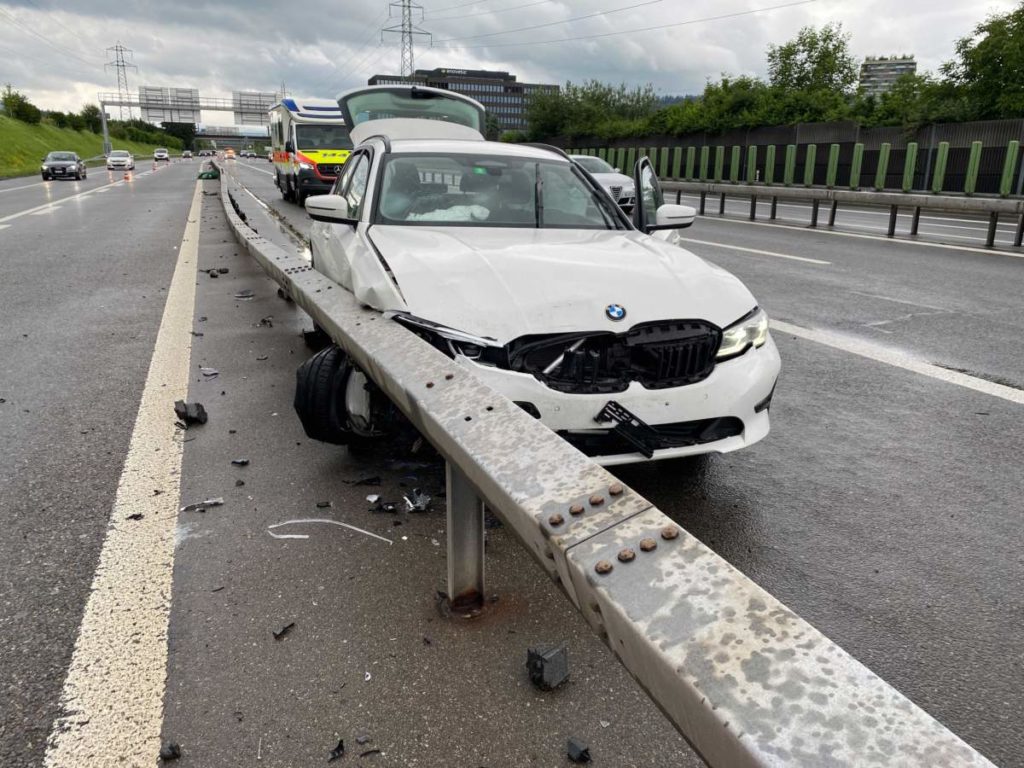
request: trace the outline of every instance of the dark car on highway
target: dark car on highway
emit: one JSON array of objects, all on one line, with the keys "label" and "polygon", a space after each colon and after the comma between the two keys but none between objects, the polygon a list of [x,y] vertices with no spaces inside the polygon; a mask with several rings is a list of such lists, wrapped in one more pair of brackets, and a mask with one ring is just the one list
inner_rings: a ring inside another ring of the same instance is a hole
[{"label": "dark car on highway", "polygon": [[41,174],[43,181],[58,178],[66,178],[85,179],[87,175],[87,170],[84,162],[75,152],[59,151],[49,152],[42,162]]}]

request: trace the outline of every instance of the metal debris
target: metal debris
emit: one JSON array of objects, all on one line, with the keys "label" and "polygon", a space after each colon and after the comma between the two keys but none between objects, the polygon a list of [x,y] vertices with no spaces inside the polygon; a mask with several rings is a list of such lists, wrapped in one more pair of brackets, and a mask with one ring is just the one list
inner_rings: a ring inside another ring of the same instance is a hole
[{"label": "metal debris", "polygon": [[377,748],[367,750],[359,754],[360,758],[378,754],[382,754],[381,750]]},{"label": "metal debris", "polygon": [[230,269],[225,267],[221,267],[216,269],[217,273],[222,274],[228,274]]},{"label": "metal debris", "polygon": [[372,740],[370,736],[365,734],[363,735],[357,735],[356,740],[357,744],[364,745],[368,743]]},{"label": "metal debris", "polygon": [[398,513],[398,507],[396,503],[383,501],[379,495],[375,494],[372,494],[366,497],[367,501],[372,505],[370,512],[393,514]]},{"label": "metal debris", "polygon": [[200,367],[200,371],[202,375],[206,377],[211,378],[215,377],[219,375],[219,370],[211,367]]},{"label": "metal debris", "polygon": [[328,501],[320,501],[316,503],[316,507],[321,509],[325,508],[329,508],[332,506],[332,502]]},{"label": "metal debris", "polygon": [[268,355],[261,355],[256,357],[257,362],[258,361],[264,361],[268,359]]},{"label": "metal debris", "polygon": [[242,300],[249,300],[255,297],[254,291],[250,289],[246,289],[238,291],[234,294],[234,298]]},{"label": "metal debris", "polygon": [[580,740],[574,737],[570,737],[568,741],[567,750],[567,755],[572,762],[580,764],[592,762],[588,746]]},{"label": "metal debris", "polygon": [[233,465],[242,467],[250,465],[250,460],[247,458],[236,458],[231,461],[232,466]]},{"label": "metal debris", "polygon": [[203,405],[199,402],[189,403],[182,400],[177,400],[174,405],[174,411],[180,421],[187,427],[193,424],[205,424],[208,419],[208,415]]},{"label": "metal debris", "polygon": [[372,678],[371,672],[367,671],[364,674],[364,682],[369,682]]},{"label": "metal debris", "polygon": [[430,511],[432,502],[432,496],[423,492],[418,488],[414,488],[411,492],[404,495],[407,511],[411,512],[424,513]]},{"label": "metal debris", "polygon": [[255,324],[255,327],[273,327],[273,316],[267,316],[260,319],[258,323]]},{"label": "metal debris", "polygon": [[126,519],[135,521],[143,519],[143,513],[134,513],[127,516]]},{"label": "metal debris", "polygon": [[181,507],[179,511],[184,512],[196,511],[197,512],[205,512],[207,508],[215,506],[220,506],[224,504],[224,500],[223,497],[218,497],[214,498],[211,498],[204,501],[190,504]]},{"label": "metal debris", "polygon": [[345,752],[344,741],[343,739],[339,739],[337,746],[329,752],[328,762],[332,762],[344,756]]},{"label": "metal debris", "polygon": [[219,274],[214,270],[208,270],[207,273],[209,278],[215,278],[213,279],[219,278]]},{"label": "metal debris", "polygon": [[290,622],[277,631],[272,631],[273,638],[276,640],[280,640],[286,636],[296,625],[295,622]]},{"label": "metal debris", "polygon": [[162,746],[159,752],[159,758],[164,761],[171,761],[179,759],[182,754],[180,746],[177,743],[169,742]]},{"label": "metal debris", "polygon": [[566,643],[557,646],[529,648],[526,665],[532,684],[540,690],[548,691],[558,687],[569,679],[569,671],[568,652]]}]

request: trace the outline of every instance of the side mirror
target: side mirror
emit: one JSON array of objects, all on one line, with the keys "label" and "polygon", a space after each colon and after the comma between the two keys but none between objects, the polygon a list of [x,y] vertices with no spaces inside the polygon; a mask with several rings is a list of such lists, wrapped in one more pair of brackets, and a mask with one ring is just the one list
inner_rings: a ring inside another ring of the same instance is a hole
[{"label": "side mirror", "polygon": [[289,153],[294,153],[295,151],[294,143],[290,140],[285,141],[285,151]]},{"label": "side mirror", "polygon": [[616,167],[614,169],[615,172],[620,173],[622,172],[621,169],[622,168]]},{"label": "side mirror", "polygon": [[308,197],[304,204],[307,212],[314,221],[348,224],[354,226],[358,224],[358,220],[350,216],[348,202],[342,195],[327,194]]},{"label": "side mirror", "polygon": [[695,222],[696,211],[693,207],[673,204],[663,204],[656,209],[656,223],[646,226],[648,232],[659,230],[681,229],[689,227]]}]

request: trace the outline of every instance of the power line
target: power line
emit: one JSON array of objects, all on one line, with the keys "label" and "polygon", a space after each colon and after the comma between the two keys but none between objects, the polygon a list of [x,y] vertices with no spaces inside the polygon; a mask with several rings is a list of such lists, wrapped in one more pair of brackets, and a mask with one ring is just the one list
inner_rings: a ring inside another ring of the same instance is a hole
[{"label": "power line", "polygon": [[469,46],[450,45],[449,47],[467,50],[530,46],[603,38],[640,32],[655,31],[695,24],[722,20],[810,4],[817,0],[798,0],[798,1],[760,8],[666,24],[618,31],[612,32],[544,40],[533,40],[526,42],[488,44]]},{"label": "power line", "polygon": [[432,13],[433,12],[440,12],[450,10],[458,9],[471,6],[480,4],[484,2],[488,2],[490,0],[473,0],[470,2],[444,7],[437,9],[433,9]]},{"label": "power line", "polygon": [[6,18],[13,24],[43,41],[49,46],[56,51],[72,58],[91,67],[99,66],[99,60],[95,61],[89,61],[71,50],[57,44],[50,39],[40,34],[29,26],[22,23],[15,17],[0,7],[0,15]]},{"label": "power line", "polygon": [[483,10],[473,13],[456,14],[456,15],[441,17],[435,17],[428,9],[427,13],[428,17],[431,21],[440,21],[452,19],[460,19],[488,15],[494,15],[498,14],[549,3],[554,0],[535,0],[534,2],[492,10]]},{"label": "power line", "polygon": [[517,32],[534,30],[588,19],[651,5],[663,2],[663,0],[643,0],[645,1],[626,6],[596,12],[581,16],[519,28],[477,35],[442,39],[435,42],[439,44],[459,40],[470,40],[490,37]]}]

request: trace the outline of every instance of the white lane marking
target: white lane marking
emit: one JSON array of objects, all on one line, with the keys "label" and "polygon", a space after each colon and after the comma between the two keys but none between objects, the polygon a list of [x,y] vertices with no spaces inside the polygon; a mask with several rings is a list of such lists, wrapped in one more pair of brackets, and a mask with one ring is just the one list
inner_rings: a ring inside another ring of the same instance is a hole
[{"label": "white lane marking", "polygon": [[275,534],[273,530],[285,526],[296,524],[310,524],[314,523],[327,524],[343,527],[380,540],[392,545],[394,541],[363,529],[336,520],[319,518],[306,518],[304,519],[295,519],[286,521],[268,526],[268,532],[272,537],[280,539],[309,539],[309,534]]},{"label": "white lane marking", "polygon": [[753,221],[736,218],[712,216],[702,216],[699,221],[715,221],[733,224],[780,228],[815,234],[875,240],[902,246],[918,246],[977,253],[993,256],[1005,256],[1015,258],[1024,258],[1024,254],[1010,251],[965,246],[952,244],[909,239],[899,236],[892,238],[854,232],[843,232],[819,228],[811,229],[805,226]]},{"label": "white lane marking", "polygon": [[1016,403],[1024,405],[1024,391],[966,374],[944,368],[912,357],[902,352],[857,339],[827,331],[807,328],[776,320],[771,320],[772,329],[788,334],[932,378]]},{"label": "white lane marking", "polygon": [[849,293],[856,295],[884,300],[885,301],[934,310],[942,312],[948,312],[952,311],[945,308],[913,301],[905,300],[887,296],[852,290],[848,290]]},{"label": "white lane marking", "polygon": [[717,242],[700,240],[681,236],[677,236],[678,240],[684,242],[717,247],[755,254],[810,263],[818,265],[830,265],[831,262],[822,260],[763,250]]},{"label": "white lane marking", "polygon": [[61,209],[56,205],[51,206],[43,210],[34,211],[31,215],[35,216],[48,215],[54,212],[57,212]]},{"label": "white lane marking", "polygon": [[[92,188],[92,189],[52,201],[0,218],[0,224],[50,208],[53,208],[65,202],[86,196],[102,188]],[[104,185],[106,187],[115,186],[125,183],[122,181],[115,181]]]},{"label": "white lane marking", "polygon": [[5,228],[10,228],[11,225],[7,224],[0,224],[0,230],[7,229]]},{"label": "white lane marking", "polygon": [[[175,532],[180,492],[179,481],[183,444],[176,439],[172,403],[187,396],[202,200],[201,185],[197,182],[112,513],[61,696],[62,715],[53,724],[45,758],[46,768],[79,768],[86,765],[154,765],[160,745],[167,660],[167,632],[170,603]],[[134,512],[143,514],[142,520],[127,520]]]},{"label": "white lane marking", "polygon": [[245,166],[250,169],[270,176],[274,176],[274,173],[253,166],[246,163]]},{"label": "white lane marking", "polygon": [[56,183],[54,182],[44,182],[40,181],[32,184],[23,185],[14,187],[9,187],[0,189],[0,193],[10,192],[20,190],[41,186],[48,183]]}]

